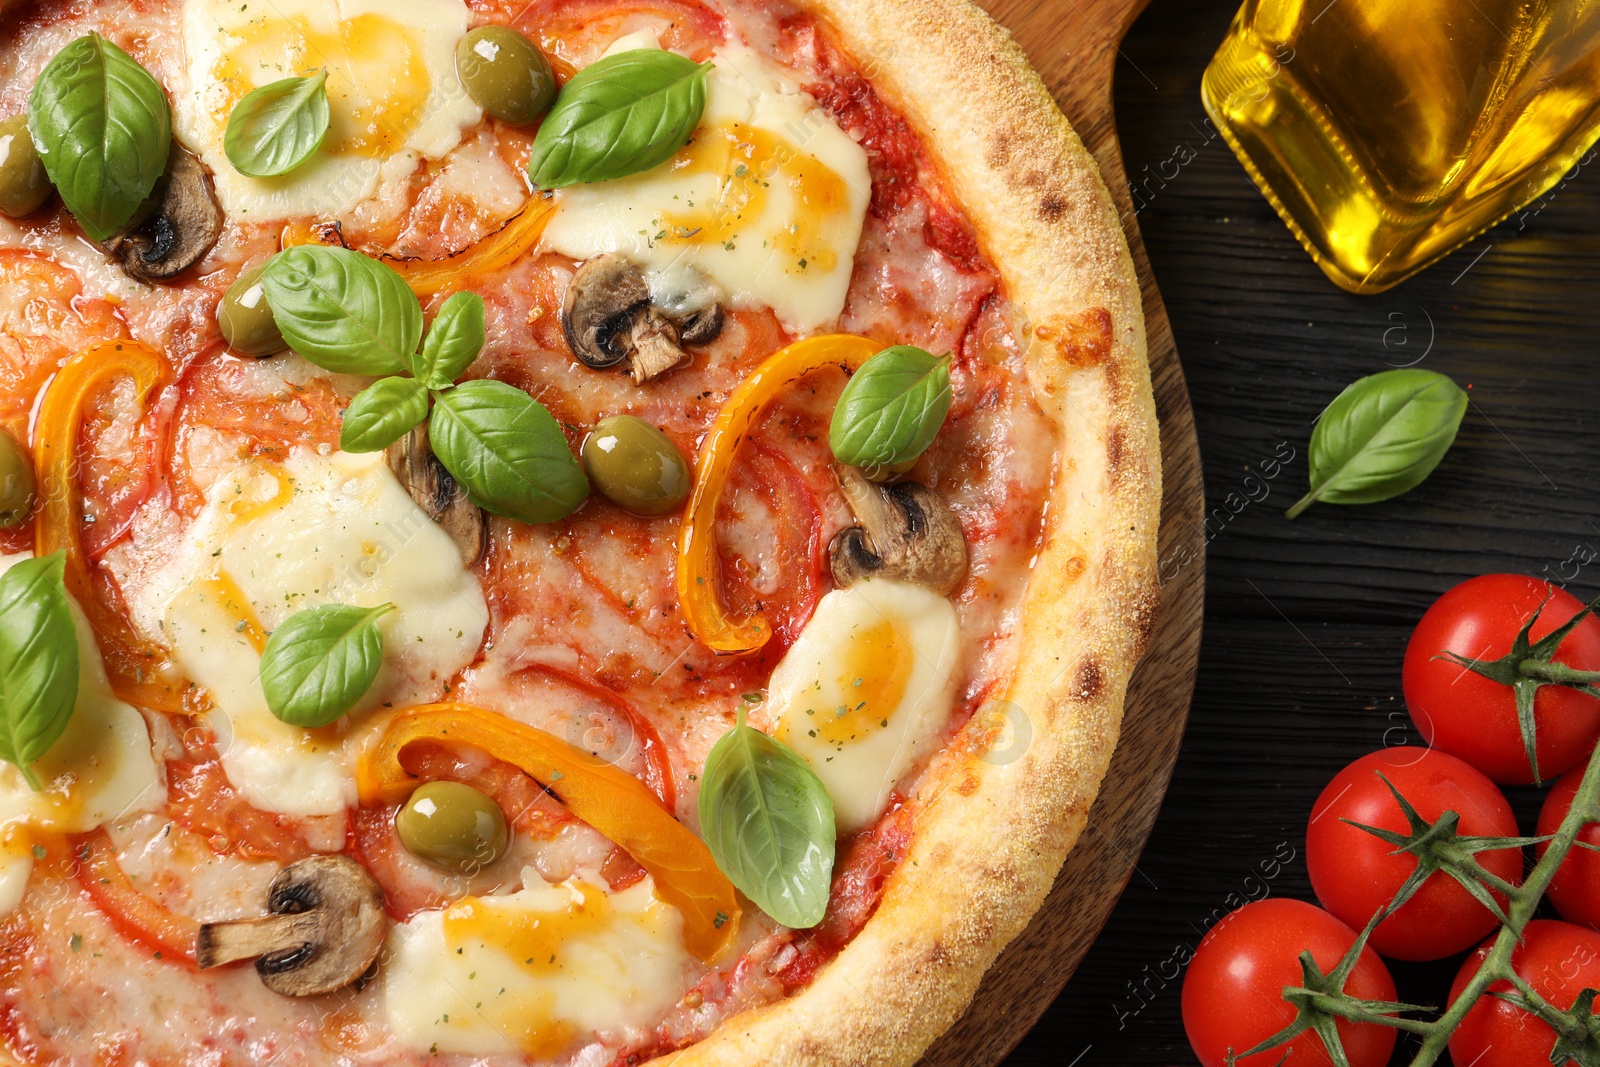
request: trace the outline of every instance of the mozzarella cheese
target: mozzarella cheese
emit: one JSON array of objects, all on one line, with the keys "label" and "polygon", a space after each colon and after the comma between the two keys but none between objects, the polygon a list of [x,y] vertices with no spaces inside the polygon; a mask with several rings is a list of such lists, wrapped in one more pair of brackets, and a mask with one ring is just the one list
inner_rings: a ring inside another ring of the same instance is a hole
[{"label": "mozzarella cheese", "polygon": [[388,1022],[399,1039],[416,1050],[483,1055],[513,1053],[538,1061],[557,1057],[577,1040],[595,1032],[647,1027],[673,1004],[692,975],[695,962],[683,946],[681,913],[656,898],[650,878],[615,895],[581,879],[549,885],[534,876],[528,886],[510,895],[466,898],[440,911],[423,912],[392,930],[386,954],[385,999]]},{"label": "mozzarella cheese", "polygon": [[[33,860],[27,827],[60,832],[85,832],[126,814],[158,809],[166,799],[146,722],[138,711],[114,696],[90,627],[74,601],[73,612],[79,650],[79,687],[76,705],[63,735],[32,768],[44,788],[36,793],[13,764],[0,765],[0,915],[15,909],[23,897]],[[0,557],[0,574],[31,554]]]},{"label": "mozzarella cheese", "polygon": [[[771,308],[788,331],[805,334],[833,324],[843,310],[870,193],[870,175],[865,151],[840,130],[835,121],[777,67],[747,48],[732,46],[719,50],[707,80],[707,106],[693,138],[672,160],[650,171],[620,179],[565,188],[556,193],[558,209],[544,235],[548,247],[580,261],[604,252],[620,252],[651,272],[695,267],[722,287],[732,308]],[[655,46],[647,34],[620,40],[612,49]]]},{"label": "mozzarella cheese", "polygon": [[848,833],[869,825],[881,814],[895,785],[933,745],[951,712],[960,648],[959,624],[953,604],[925,587],[894,581],[868,580],[825,594],[809,622],[771,676],[767,698],[776,722],[774,734],[811,765],[833,798],[839,832]]},{"label": "mozzarella cheese", "polygon": [[[483,113],[466,95],[454,71],[454,48],[468,28],[468,10],[461,0],[277,0],[247,4],[236,0],[186,0],[182,20],[189,86],[174,98],[174,123],[179,139],[199,154],[213,173],[217,196],[228,215],[255,222],[315,214],[340,214],[373,195],[381,184],[404,180],[422,158],[441,158],[459,143],[463,129],[480,122]],[[223,149],[227,120],[238,101],[255,88],[287,77],[308,75],[326,69],[331,124],[319,152],[288,174],[266,178],[250,178],[234,169]]]},{"label": "mozzarella cheese", "polygon": [[183,674],[205,689],[214,707],[211,717],[230,782],[258,808],[293,815],[334,815],[355,800],[346,739],[336,726],[312,731],[282,723],[271,714],[259,681],[259,661],[267,634],[298,610],[329,603],[396,607],[381,623],[385,646],[384,667],[352,717],[384,702],[398,707],[436,698],[444,681],[475,658],[487,620],[487,606],[476,578],[464,569],[453,541],[418,508],[384,463],[381,453],[322,456],[302,447],[282,465],[257,460],[223,477],[213,486],[175,561],[134,605],[142,626],[166,642]]}]

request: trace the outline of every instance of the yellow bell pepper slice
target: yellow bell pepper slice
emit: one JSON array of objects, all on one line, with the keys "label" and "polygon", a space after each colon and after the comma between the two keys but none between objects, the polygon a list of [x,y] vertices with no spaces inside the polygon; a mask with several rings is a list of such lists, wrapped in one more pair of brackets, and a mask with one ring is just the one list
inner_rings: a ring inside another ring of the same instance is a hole
[{"label": "yellow bell pepper slice", "polygon": [[798,341],[771,355],[739,385],[719,412],[697,453],[694,486],[681,522],[677,562],[677,591],[689,628],[701,642],[718,654],[735,655],[758,651],[771,637],[771,625],[759,613],[742,620],[731,619],[722,603],[714,531],[716,511],[741,443],[774,399],[799,379],[817,370],[835,365],[850,375],[884,345],[856,335],[831,334]]},{"label": "yellow bell pepper slice", "polygon": [[173,676],[163,650],[138,634],[122,613],[105,603],[95,588],[81,540],[81,495],[78,489],[78,442],[87,401],[119,376],[132,379],[139,402],[145,402],[170,379],[165,359],[152,348],[133,339],[102,342],[83,350],[65,364],[47,388],[37,417],[34,449],[37,481],[42,497],[35,519],[35,553],[42,556],[61,551],[65,554],[65,583],[92,626],[115,692],[124,701],[150,709],[178,713],[187,711],[182,698],[188,684]]},{"label": "yellow bell pepper slice", "polygon": [[403,801],[418,783],[400,764],[405,747],[421,740],[471,745],[516,766],[553,792],[573,814],[597,830],[626,852],[653,876],[657,894],[683,914],[685,944],[698,958],[709,962],[725,950],[735,937],[741,912],[734,887],[717,867],[706,844],[664,808],[657,797],[638,779],[553,735],[479,707],[455,703],[436,703],[405,709],[392,718],[363,753],[355,774],[362,804]]},{"label": "yellow bell pepper slice", "polygon": [[[554,202],[549,196],[539,196],[530,201],[519,214],[510,219],[498,230],[458,253],[434,260],[385,257],[379,260],[399,272],[417,296],[423,299],[444,291],[464,287],[468,278],[508,265],[536,247],[554,211]],[[281,248],[307,244],[322,243],[317,229],[310,223],[296,222],[285,226],[280,239]]]}]

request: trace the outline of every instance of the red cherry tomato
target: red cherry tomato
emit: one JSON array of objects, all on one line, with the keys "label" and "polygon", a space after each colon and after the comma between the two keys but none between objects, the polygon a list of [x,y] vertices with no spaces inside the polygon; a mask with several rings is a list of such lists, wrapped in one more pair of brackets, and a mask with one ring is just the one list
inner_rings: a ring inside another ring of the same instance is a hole
[{"label": "red cherry tomato", "polygon": [[[1523,785],[1534,781],[1519,730],[1512,687],[1486,678],[1436,655],[1447,651],[1478,660],[1495,660],[1508,654],[1517,633],[1548,596],[1549,601],[1529,636],[1534,642],[1567,622],[1584,607],[1576,598],[1546,582],[1522,575],[1494,574],[1471,579],[1452,588],[1429,608],[1412,634],[1404,660],[1402,688],[1411,714],[1429,745],[1464,759],[1497,782]],[[1600,701],[1559,685],[1544,685],[1535,698],[1536,750],[1541,778],[1552,779],[1586,759],[1600,735]],[[1578,670],[1600,670],[1600,620],[1590,615],[1559,645],[1553,660]]]},{"label": "red cherry tomato", "polygon": [[[1512,967],[1534,990],[1557,1008],[1568,1010],[1585,987],[1600,988],[1600,932],[1553,920],[1534,920],[1525,927],[1523,943],[1512,952]],[[1534,1014],[1486,993],[1476,1002],[1453,1033],[1447,1046],[1455,1064],[1500,1067],[1549,1067],[1557,1033]],[[1486,942],[1465,961],[1452,986],[1449,1000],[1454,1003],[1489,953],[1492,942]],[[1514,986],[1503,979],[1488,986],[1491,992],[1511,992]]]},{"label": "red cherry tomato", "polygon": [[[1439,751],[1415,747],[1396,747],[1375,752],[1356,760],[1332,779],[1313,807],[1307,831],[1307,862],[1312,886],[1324,908],[1353,928],[1362,928],[1374,913],[1387,906],[1418,864],[1411,854],[1394,855],[1394,846],[1341,819],[1403,833],[1409,831],[1409,822],[1379,773],[1391,782],[1424,819],[1434,823],[1447,809],[1460,815],[1457,832],[1464,836],[1517,836],[1517,824],[1508,802],[1491,781],[1464,761]],[[1473,946],[1497,925],[1496,917],[1447,873],[1435,872],[1406,904],[1376,927],[1368,943],[1383,956],[1405,960],[1432,960],[1455,954]],[[1519,848],[1479,852],[1476,857],[1493,875],[1520,885],[1523,862]]]},{"label": "red cherry tomato", "polygon": [[[1566,856],[1547,889],[1546,897],[1565,919],[1600,929],[1600,852],[1584,848],[1575,843]],[[1563,776],[1548,794],[1538,817],[1536,835],[1543,836],[1554,834],[1567,815],[1582,779],[1585,768],[1579,767]],[[1600,823],[1587,823],[1576,840],[1600,848]],[[1542,858],[1547,846],[1541,842],[1537,851]]]},{"label": "red cherry tomato", "polygon": [[[1283,1028],[1295,1018],[1296,1009],[1281,998],[1282,988],[1302,984],[1299,953],[1309,950],[1323,974],[1332,970],[1357,937],[1354,931],[1327,912],[1301,901],[1275,898],[1248,904],[1223,918],[1202,940],[1187,970],[1182,990],[1182,1017],[1189,1041],[1204,1067],[1224,1067],[1229,1051],[1244,1052]],[[1338,1021],[1338,1030],[1352,1067],[1385,1067],[1396,1040],[1396,1031],[1383,1025]],[[1323,1067],[1332,1063],[1319,1037],[1307,1030],[1284,1046],[1238,1060],[1239,1067],[1273,1067],[1288,1053],[1291,1067]],[[1394,1000],[1396,988],[1385,966],[1371,948],[1365,948],[1346,982],[1345,992],[1360,999]]]}]

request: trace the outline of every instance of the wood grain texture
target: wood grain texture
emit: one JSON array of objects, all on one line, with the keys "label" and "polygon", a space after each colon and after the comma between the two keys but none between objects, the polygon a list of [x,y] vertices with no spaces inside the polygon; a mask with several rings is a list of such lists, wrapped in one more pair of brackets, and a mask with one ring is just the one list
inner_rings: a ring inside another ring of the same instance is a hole
[{"label": "wood grain texture", "polygon": [[[1187,734],[1160,816],[1123,898],[1066,989],[1008,1060],[1017,1067],[1168,1067],[1194,1064],[1180,1020],[1181,961],[1215,920],[1245,900],[1271,893],[1311,899],[1304,866],[1304,828],[1315,797],[1338,768],[1384,744],[1419,743],[1400,690],[1400,663],[1411,626],[1439,593],[1474,574],[1506,570],[1565,579],[1580,598],[1600,593],[1600,562],[1577,563],[1600,548],[1600,290],[1600,153],[1552,194],[1391,292],[1362,298],[1339,291],[1311,263],[1209,125],[1199,99],[1199,77],[1238,7],[1238,0],[1153,0],[1122,43],[1115,79],[1115,111],[1127,168],[1140,195],[1138,220],[1182,351],[1206,464],[1207,577],[1204,651]],[[1281,513],[1306,487],[1306,440],[1318,411],[1351,379],[1418,360],[1468,386],[1473,400],[1456,446],[1425,485],[1397,500],[1360,509],[1318,505],[1291,523]],[[1438,1004],[1459,964],[1392,965],[1402,1000]],[[1531,832],[1541,793],[1528,788],[1510,794],[1524,832]]]},{"label": "wood grain texture", "polygon": [[1141,283],[1153,380],[1162,432],[1164,493],[1159,557],[1172,578],[1163,584],[1162,613],[1151,646],[1132,679],[1119,744],[1083,835],[1069,856],[1050,896],[1027,930],[1001,954],[965,1015],[924,1057],[930,1067],[997,1063],[1018,1042],[1055,997],[1094,940],[1131,873],[1161,803],[1182,734],[1199,653],[1204,578],[1203,489],[1192,412],[1170,327],[1136,225],[1111,114],[1111,77],[1118,41],[1145,0],[978,0],[1018,39],[1097,161],[1121,213]]}]

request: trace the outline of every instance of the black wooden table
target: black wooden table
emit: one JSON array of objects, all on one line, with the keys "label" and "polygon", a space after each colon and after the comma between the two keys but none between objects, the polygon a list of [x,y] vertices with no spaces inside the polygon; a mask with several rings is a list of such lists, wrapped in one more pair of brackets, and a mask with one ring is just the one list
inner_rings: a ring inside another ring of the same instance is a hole
[{"label": "black wooden table", "polygon": [[[1194,1064],[1179,1016],[1180,964],[1212,923],[1238,904],[1270,894],[1312,899],[1304,863],[1304,828],[1311,804],[1327,780],[1348,761],[1383,745],[1421,743],[1401,700],[1400,666],[1410,627],[1438,594],[1481,572],[1516,571],[1563,581],[1584,600],[1600,590],[1600,545],[1600,154],[1553,192],[1411,281],[1378,296],[1352,297],[1326,281],[1253,187],[1200,106],[1199,76],[1234,14],[1234,0],[1155,0],[1123,44],[1115,95],[1124,156],[1142,208],[1139,221],[1173,324],[1196,410],[1210,512],[1207,611],[1199,679],[1188,732],[1163,811],[1123,898],[1076,977],[1008,1062],[1057,1066]],[[1357,509],[1317,505],[1293,523],[1282,512],[1305,491],[1307,442],[1313,418],[1350,380],[1391,367],[1413,364],[1449,374],[1470,390],[1471,404],[1455,448],[1425,486],[1395,501]],[[1460,960],[1435,965],[1390,965],[1405,1001],[1439,1003]],[[1539,793],[1512,790],[1523,832],[1531,834]]]}]

